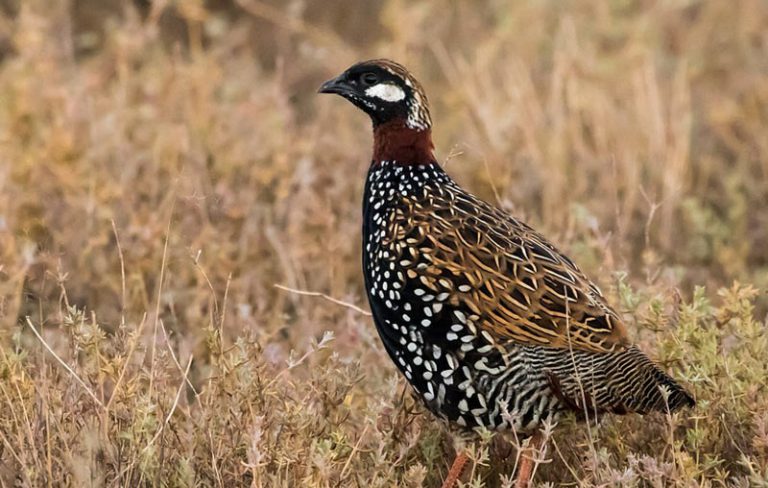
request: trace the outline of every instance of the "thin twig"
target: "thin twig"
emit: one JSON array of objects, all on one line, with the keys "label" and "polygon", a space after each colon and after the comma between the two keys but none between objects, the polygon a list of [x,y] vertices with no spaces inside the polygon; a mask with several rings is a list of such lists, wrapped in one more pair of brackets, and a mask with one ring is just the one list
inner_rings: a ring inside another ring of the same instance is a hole
[{"label": "thin twig", "polygon": [[645,247],[650,248],[651,244],[650,240],[652,223],[657,211],[663,204],[664,199],[658,202],[653,201],[648,195],[642,185],[640,187],[640,192],[643,197],[646,201],[649,206],[649,213],[644,227],[644,231]]},{"label": "thin twig", "polygon": [[165,419],[165,420],[151,440],[143,450],[143,453],[152,446],[162,433],[169,422],[178,405],[179,400],[185,384],[189,384],[189,380],[187,376],[192,363],[192,356],[190,356],[187,366],[183,374],[183,379],[178,389],[171,409]]},{"label": "thin twig", "polygon": [[[188,385],[195,395],[197,397],[199,397],[199,393],[188,378],[186,373],[183,370],[170,342],[170,337],[165,327],[164,322],[160,319],[160,325],[163,332],[164,339],[173,361],[177,367],[177,368],[184,376],[187,381]],[[187,370],[190,369],[188,365]]]},{"label": "thin twig", "polygon": [[60,357],[56,353],[47,343],[33,325],[28,315],[26,319],[27,324],[39,340],[48,351],[75,379],[80,384],[99,407],[106,410],[106,408],[102,401],[98,398],[88,386],[66,362]]},{"label": "thin twig", "polygon": [[150,399],[153,391],[155,359],[156,351],[157,334],[161,304],[163,283],[164,282],[168,245],[170,237],[171,226],[175,204],[171,209],[171,215],[168,222],[165,239],[161,264],[160,274],[158,283],[157,296],[153,329],[153,333],[151,343],[151,349],[150,372],[148,392]]},{"label": "thin twig", "polygon": [[359,448],[369,428],[369,424],[366,424],[358,440],[354,446],[347,459],[339,477],[339,481],[343,483],[347,471],[350,465],[352,460]]},{"label": "thin twig", "polygon": [[484,168],[486,172],[488,179],[490,185],[496,201],[499,207],[504,208],[504,205],[502,201],[501,197],[494,181],[495,179],[488,163],[488,159],[484,157],[483,160]]},{"label": "thin twig", "polygon": [[279,284],[274,284],[273,286],[284,291],[304,296],[319,297],[327,300],[331,302],[348,308],[367,316],[371,316],[371,313],[355,305],[332,297],[322,293],[295,289]]},{"label": "thin twig", "polygon": [[121,272],[121,327],[125,325],[126,296],[126,283],[125,266],[124,257],[120,242],[116,225],[113,218],[111,221],[113,231],[115,238],[120,262]]},{"label": "thin twig", "polygon": [[219,320],[220,347],[224,350],[224,325],[226,317],[227,304],[229,296],[229,292],[232,279],[232,275],[231,271],[228,275],[227,280],[225,287],[224,294],[222,301],[222,307],[218,318]]},{"label": "thin twig", "polygon": [[130,360],[134,353],[140,339],[142,331],[146,322],[147,315],[145,312],[135,334],[132,338],[131,344],[129,350],[117,381],[113,389],[112,394],[105,408],[109,411],[111,405],[116,397],[123,380],[126,372],[130,364]]},{"label": "thin twig", "polygon": [[201,249],[193,258],[193,263],[196,269],[200,272],[204,279],[211,293],[213,299],[214,311],[214,315],[219,315],[219,305],[215,290],[215,289],[207,274],[200,264]]},{"label": "thin twig", "polygon": [[[570,333],[570,310],[568,297],[565,301],[566,309],[566,335],[575,378],[581,394],[582,404],[582,408],[585,416],[587,433],[590,446],[590,451],[597,467],[598,459],[593,434],[590,424],[589,409],[586,398],[586,394],[581,374],[576,361],[572,340]],[[594,405],[595,413],[595,421],[597,421],[597,404]]]},{"label": "thin twig", "polygon": [[532,482],[534,478],[539,465],[542,464],[549,464],[553,459],[546,459],[547,451],[547,445],[552,436],[552,433],[556,424],[545,421],[543,430],[538,431],[540,432],[542,441],[538,447],[535,442],[532,442],[533,446],[532,453],[534,465],[532,469],[531,475],[529,480]]},{"label": "thin twig", "polygon": [[286,368],[282,370],[273,377],[268,384],[268,386],[264,389],[268,391],[271,386],[280,380],[284,374],[302,364],[314,353],[327,347],[327,344],[334,339],[333,333],[329,331],[325,331],[320,341],[313,345],[297,360],[293,359],[293,351],[291,351],[291,357],[289,357],[288,364]]},{"label": "thin twig", "polygon": [[[20,466],[24,466],[24,463],[14,449],[13,444],[9,441],[1,429],[0,432],[0,437],[15,459]],[[22,472],[25,470],[21,470]]]},{"label": "thin twig", "polygon": [[578,476],[578,474],[575,470],[567,461],[565,457],[561,451],[555,439],[552,439],[552,445],[554,446],[555,450],[566,468],[571,474],[581,487],[584,483]]}]

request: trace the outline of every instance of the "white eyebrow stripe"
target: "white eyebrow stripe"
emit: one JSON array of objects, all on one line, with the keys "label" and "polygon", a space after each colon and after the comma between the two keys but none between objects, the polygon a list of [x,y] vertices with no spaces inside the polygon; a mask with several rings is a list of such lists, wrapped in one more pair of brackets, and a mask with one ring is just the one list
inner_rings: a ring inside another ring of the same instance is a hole
[{"label": "white eyebrow stripe", "polygon": [[365,90],[365,94],[370,97],[376,97],[388,102],[395,102],[403,100],[405,97],[405,93],[401,87],[391,83],[380,83]]}]

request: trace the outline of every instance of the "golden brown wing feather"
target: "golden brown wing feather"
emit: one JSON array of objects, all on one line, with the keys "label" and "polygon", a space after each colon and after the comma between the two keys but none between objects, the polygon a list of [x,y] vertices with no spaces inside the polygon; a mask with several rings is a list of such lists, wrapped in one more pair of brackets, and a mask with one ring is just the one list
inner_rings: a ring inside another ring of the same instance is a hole
[{"label": "golden brown wing feather", "polygon": [[458,309],[471,311],[471,319],[481,333],[487,334],[497,343],[513,342],[524,344],[602,352],[623,350],[630,345],[625,327],[617,314],[606,302],[599,289],[565,256],[534,230],[500,210],[462,191],[456,186],[451,185],[441,187],[418,198],[405,198],[398,210],[389,216],[391,245],[401,254],[407,251],[414,266],[407,270],[408,277],[436,295],[447,294],[449,303]]}]

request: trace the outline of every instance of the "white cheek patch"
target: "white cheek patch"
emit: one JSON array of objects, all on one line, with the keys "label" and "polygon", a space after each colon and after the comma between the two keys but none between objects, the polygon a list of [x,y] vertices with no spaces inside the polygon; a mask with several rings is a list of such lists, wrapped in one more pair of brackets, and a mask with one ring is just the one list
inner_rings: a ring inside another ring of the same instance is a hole
[{"label": "white cheek patch", "polygon": [[370,97],[376,97],[388,102],[395,102],[402,101],[405,97],[405,93],[402,88],[394,84],[388,83],[381,83],[366,89],[365,94]]}]

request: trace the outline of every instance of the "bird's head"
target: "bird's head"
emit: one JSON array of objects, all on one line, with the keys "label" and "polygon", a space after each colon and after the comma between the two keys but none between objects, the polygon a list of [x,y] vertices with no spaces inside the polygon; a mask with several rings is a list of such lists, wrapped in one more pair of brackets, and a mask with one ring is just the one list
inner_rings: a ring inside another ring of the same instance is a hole
[{"label": "bird's head", "polygon": [[335,78],[327,81],[320,87],[319,92],[337,94],[345,98],[369,115],[375,127],[394,122],[401,122],[407,127],[415,131],[427,131],[432,127],[427,98],[417,80],[401,65],[389,60],[379,59],[361,62],[352,66]]}]

